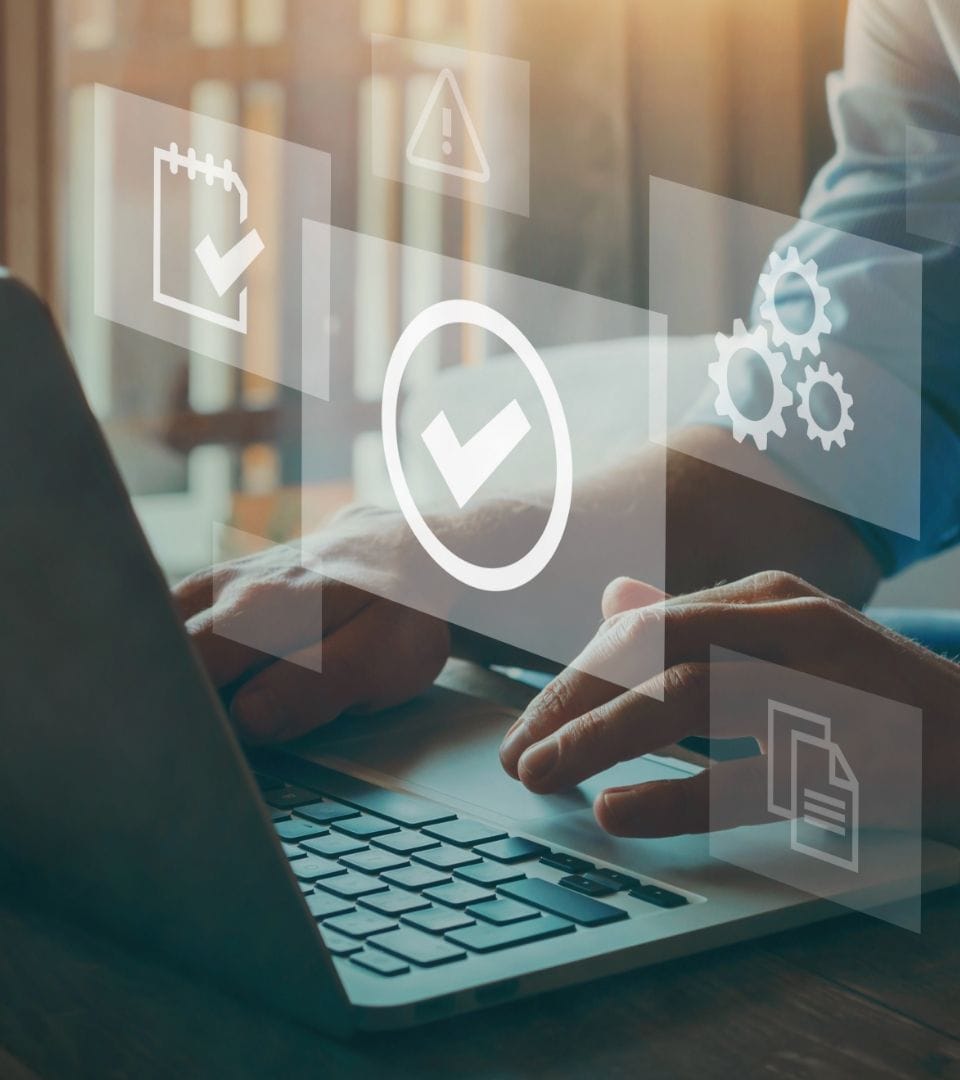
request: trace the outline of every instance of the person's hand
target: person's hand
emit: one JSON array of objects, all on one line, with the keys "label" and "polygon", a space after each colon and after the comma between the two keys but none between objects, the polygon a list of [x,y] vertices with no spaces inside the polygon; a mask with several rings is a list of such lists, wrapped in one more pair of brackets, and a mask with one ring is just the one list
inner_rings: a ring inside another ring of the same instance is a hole
[{"label": "person's hand", "polygon": [[[212,681],[230,701],[230,713],[241,734],[250,741],[293,739],[345,712],[373,712],[411,699],[430,685],[450,655],[450,635],[445,621],[383,598],[400,595],[405,579],[425,580],[423,555],[400,520],[386,513],[353,510],[333,522],[328,528],[304,541],[305,561],[296,550],[282,547],[212,567],[187,578],[176,587],[174,596]],[[261,646],[256,649],[238,642],[245,639]]]},{"label": "person's hand", "polygon": [[[605,591],[602,607],[605,622],[579,659],[553,681],[533,701],[505,738],[500,752],[503,767],[534,793],[561,792],[616,763],[664,748],[689,735],[719,734],[709,730],[709,652],[712,644],[923,708],[924,826],[929,833],[954,840],[960,836],[960,807],[955,797],[955,763],[960,757],[960,725],[951,722],[960,712],[960,667],[877,625],[856,610],[787,573],[771,572],[671,600],[633,579],[616,579]],[[717,764],[688,779],[653,782],[601,792],[593,806],[599,824],[613,835],[656,837],[698,832],[770,820],[766,806],[767,761],[763,755]],[[857,723],[833,735],[861,765],[874,790],[889,793],[880,816],[893,818],[864,823],[897,826],[898,760],[895,748],[876,738],[869,724]],[[578,669],[596,671],[618,655],[642,650],[645,637],[663,631],[665,640],[664,672],[657,676],[662,702],[637,689],[625,690]],[[743,713],[723,737],[753,736],[765,751],[766,717]]]}]

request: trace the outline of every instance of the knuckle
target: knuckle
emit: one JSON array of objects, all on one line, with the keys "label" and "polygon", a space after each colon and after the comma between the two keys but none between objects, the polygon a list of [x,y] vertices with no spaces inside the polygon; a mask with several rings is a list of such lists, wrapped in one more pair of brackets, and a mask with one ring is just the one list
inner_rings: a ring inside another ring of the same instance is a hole
[{"label": "knuckle", "polygon": [[663,619],[663,610],[657,606],[626,610],[606,620],[608,643],[611,648],[628,648],[635,645],[655,624]]},{"label": "knuckle", "polygon": [[287,565],[238,569],[224,582],[220,592],[235,605],[239,607],[257,607],[262,606],[278,598],[302,590],[313,575],[304,567],[292,563]]},{"label": "knuckle", "polygon": [[569,722],[562,731],[559,740],[559,758],[561,766],[572,766],[575,770],[582,771],[584,764],[599,756],[612,762],[622,760],[624,752],[623,724],[618,722],[610,710],[601,708],[584,714]]},{"label": "knuckle", "polygon": [[530,721],[533,726],[539,726],[548,722],[553,717],[561,715],[571,706],[573,697],[572,689],[566,679],[561,676],[553,680],[542,690],[536,703],[536,710]]},{"label": "knuckle", "polygon": [[820,594],[795,598],[791,604],[791,612],[793,616],[799,616],[805,618],[814,623],[821,623],[835,618],[844,612],[846,606],[840,600],[825,594]]},{"label": "knuckle", "polygon": [[181,580],[175,587],[174,591],[179,595],[185,595],[197,592],[205,588],[210,588],[213,578],[213,568],[206,568],[190,574]]},{"label": "knuckle", "polygon": [[665,698],[670,699],[683,696],[695,695],[701,691],[706,692],[709,687],[709,669],[705,664],[694,662],[683,662],[672,666],[664,671],[663,678],[663,685]]},{"label": "knuckle", "polygon": [[751,576],[751,582],[756,592],[782,598],[790,598],[809,594],[813,591],[811,586],[800,577],[792,572],[775,569],[762,571]]}]

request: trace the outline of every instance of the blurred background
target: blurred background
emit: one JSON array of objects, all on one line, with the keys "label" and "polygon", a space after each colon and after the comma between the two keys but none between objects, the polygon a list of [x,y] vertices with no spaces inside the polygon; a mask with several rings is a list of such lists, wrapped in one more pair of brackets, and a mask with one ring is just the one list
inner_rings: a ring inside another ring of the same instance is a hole
[{"label": "blurred background", "polygon": [[[841,65],[845,0],[385,0],[0,0],[0,124],[5,149],[0,164],[0,258],[47,297],[63,326],[87,392],[106,429],[159,560],[173,580],[209,561],[214,521],[278,541],[296,532],[299,516],[299,399],[295,392],[93,316],[91,88],[99,82],[328,151],[333,159],[332,223],[620,301],[647,306],[647,191],[651,174],[790,214],[797,213],[809,180],[832,151],[823,87],[825,73]],[[521,217],[374,177],[368,164],[371,99],[376,94],[402,133],[436,76],[406,59],[372,78],[369,35],[375,31],[527,59],[531,75],[530,217]],[[366,462],[377,442],[382,365],[366,362],[336,373],[335,394],[350,405],[343,447],[314,493],[318,507],[330,510],[364,491]],[[882,602],[943,605],[960,578],[948,555],[883,587]],[[276,327],[251,332],[247,347],[276,358]],[[396,335],[386,319],[365,332],[383,333],[383,365]]]}]

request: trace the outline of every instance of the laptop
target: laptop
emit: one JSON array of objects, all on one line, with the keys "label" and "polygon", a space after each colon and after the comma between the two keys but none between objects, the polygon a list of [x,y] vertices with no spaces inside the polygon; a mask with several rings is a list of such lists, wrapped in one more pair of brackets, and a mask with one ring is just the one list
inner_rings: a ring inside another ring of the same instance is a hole
[{"label": "laptop", "polygon": [[[0,332],[4,341],[0,428],[2,492],[0,583],[0,852],[5,870],[61,909],[250,1000],[336,1035],[408,1026],[806,923],[844,909],[710,857],[704,836],[644,842],[607,837],[593,822],[589,788],[546,799],[527,793],[501,771],[495,749],[516,711],[439,684],[417,702],[361,722],[344,719],[297,743],[245,754],[188,640],[54,324],[40,301],[17,281],[0,278]],[[924,841],[922,889],[956,883],[960,856],[949,847]],[[659,756],[633,763],[635,780],[677,777],[695,767]],[[894,900],[905,882],[873,882],[882,898]]]}]

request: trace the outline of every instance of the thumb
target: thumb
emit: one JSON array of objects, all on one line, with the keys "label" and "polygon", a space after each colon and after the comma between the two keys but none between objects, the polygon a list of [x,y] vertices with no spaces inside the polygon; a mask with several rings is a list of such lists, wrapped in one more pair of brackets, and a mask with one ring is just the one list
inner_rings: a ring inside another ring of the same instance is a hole
[{"label": "thumb", "polygon": [[644,607],[668,599],[669,595],[653,585],[628,577],[618,577],[609,583],[604,590],[601,607],[605,619],[625,611]]}]

